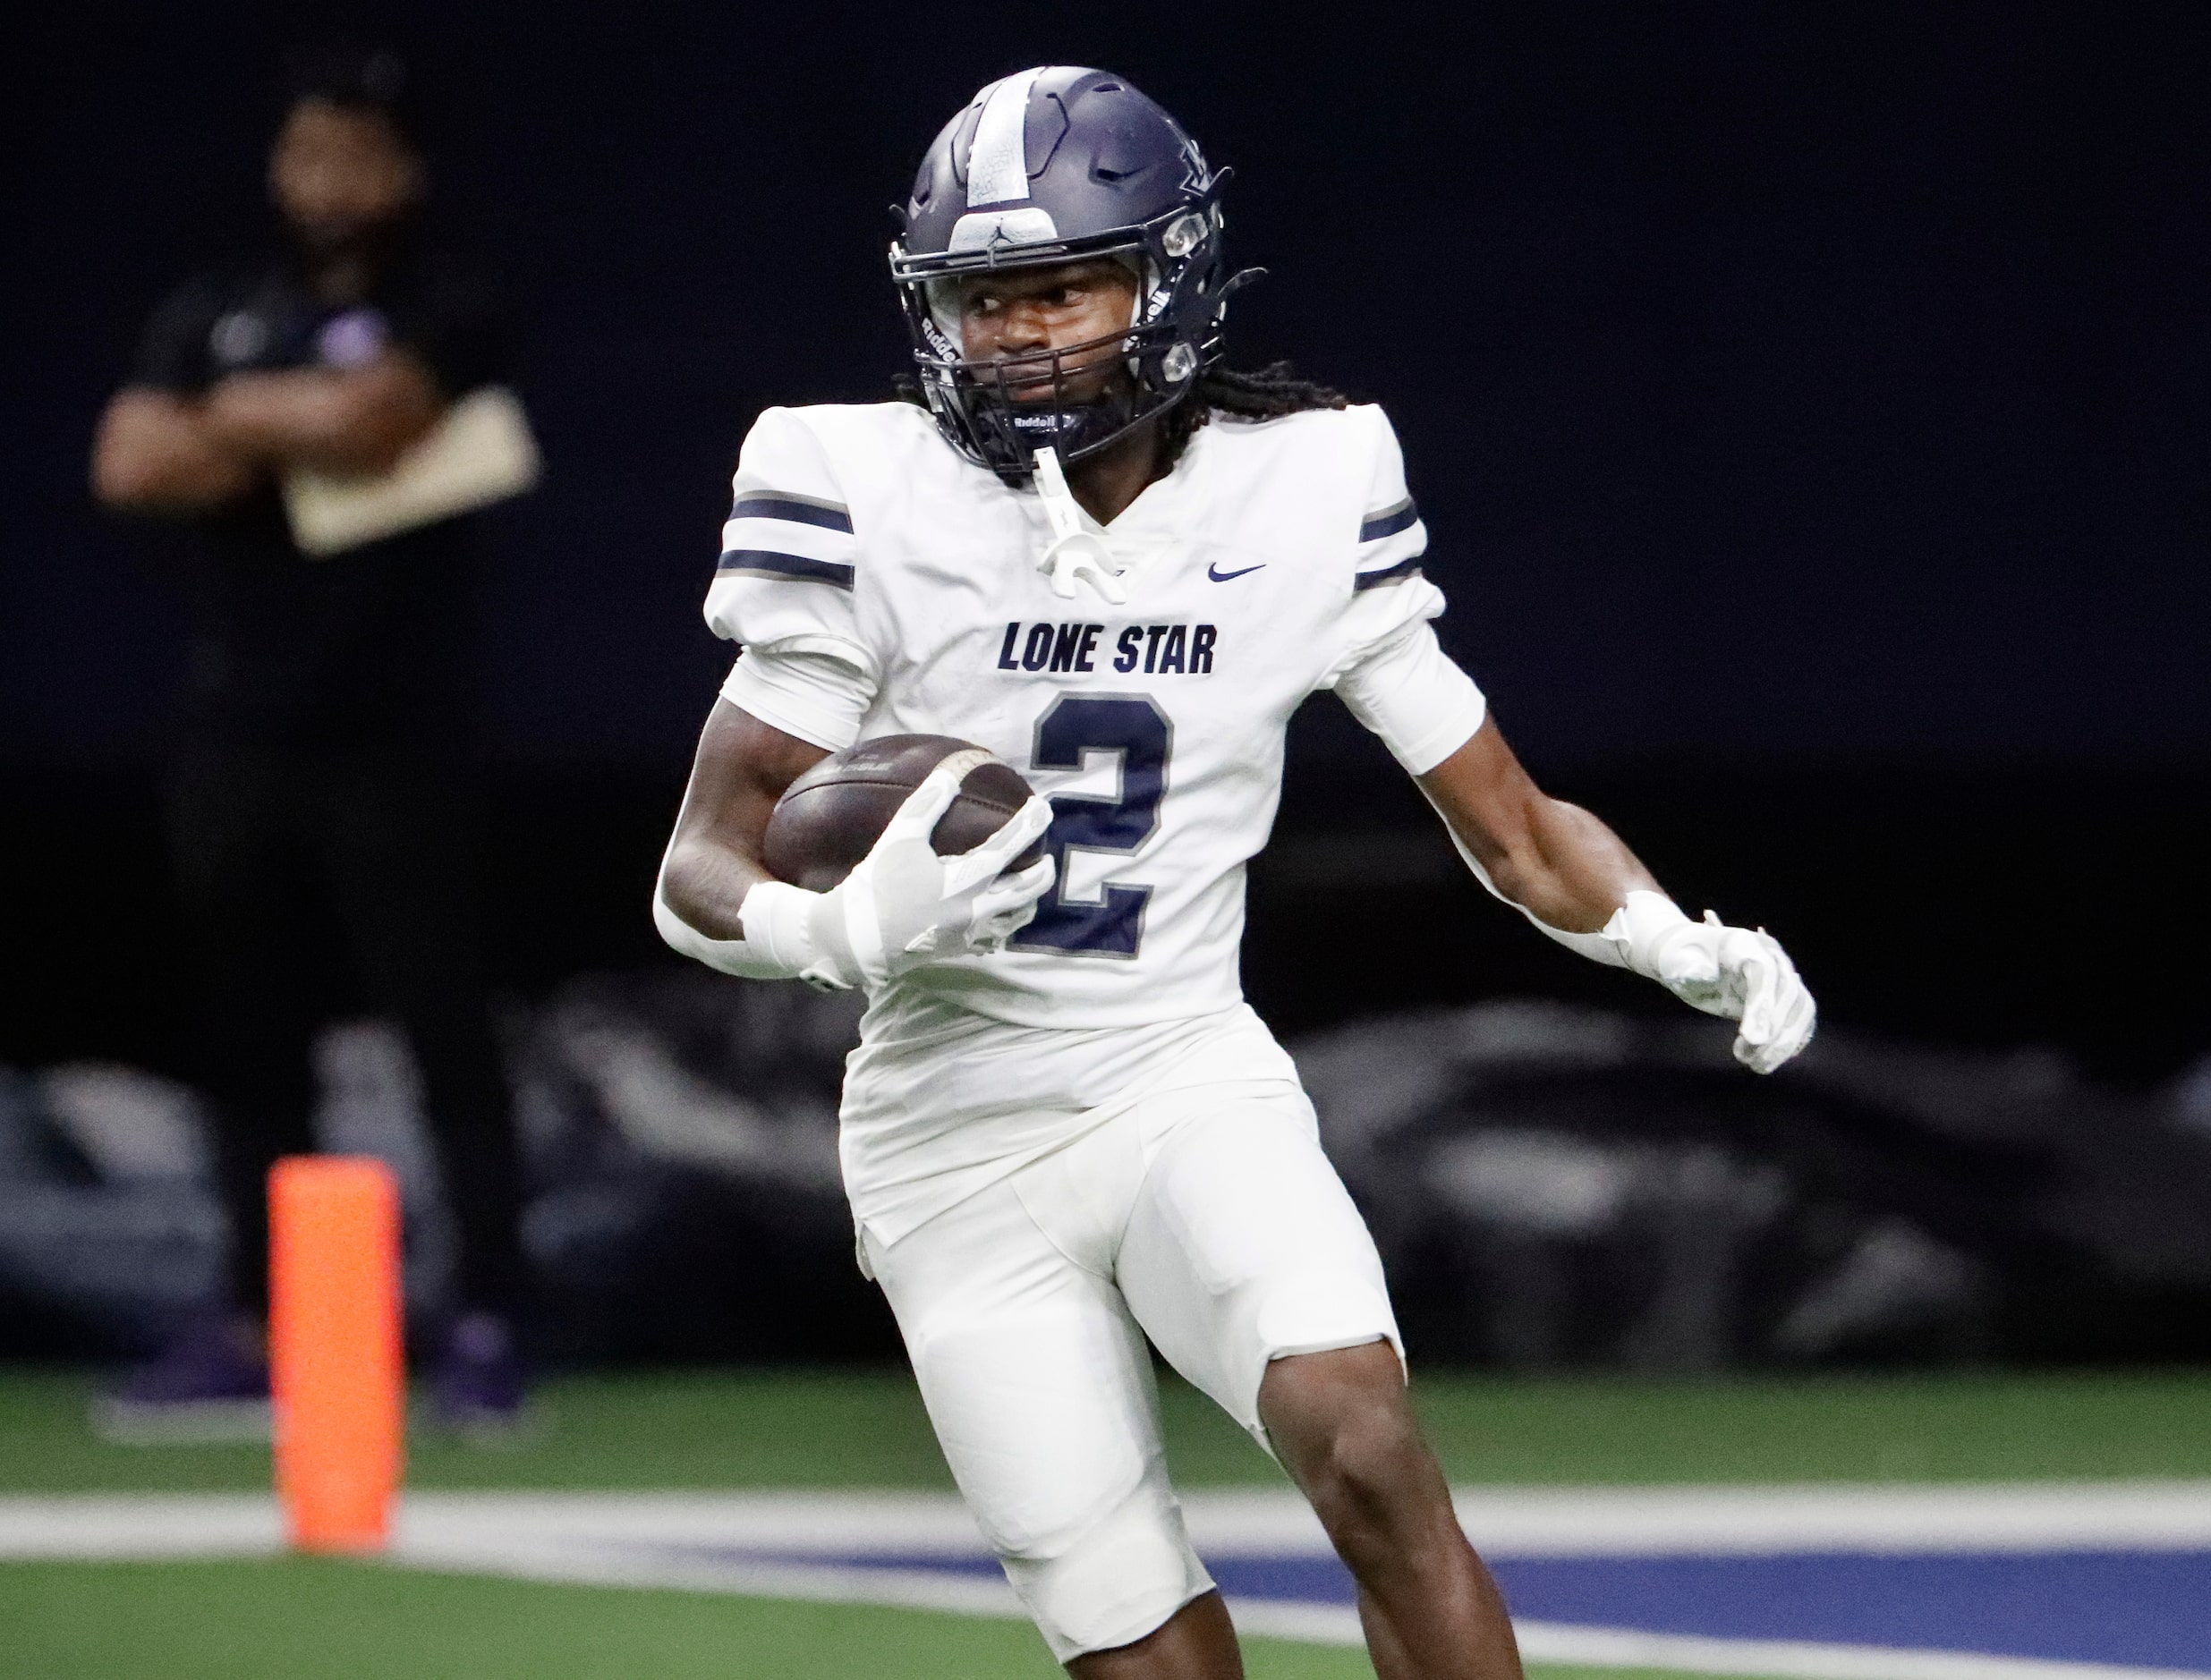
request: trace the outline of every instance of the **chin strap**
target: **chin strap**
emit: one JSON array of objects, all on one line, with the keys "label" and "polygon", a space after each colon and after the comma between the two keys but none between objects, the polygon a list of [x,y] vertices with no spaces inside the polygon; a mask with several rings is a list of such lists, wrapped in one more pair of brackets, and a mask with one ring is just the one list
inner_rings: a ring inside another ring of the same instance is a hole
[{"label": "chin strap", "polygon": [[1034,483],[1054,536],[1039,562],[1039,569],[1048,575],[1054,593],[1064,600],[1076,598],[1077,582],[1086,584],[1108,604],[1122,605],[1128,599],[1105,538],[1084,528],[1082,514],[1068,488],[1056,449],[1047,447],[1034,452]]}]

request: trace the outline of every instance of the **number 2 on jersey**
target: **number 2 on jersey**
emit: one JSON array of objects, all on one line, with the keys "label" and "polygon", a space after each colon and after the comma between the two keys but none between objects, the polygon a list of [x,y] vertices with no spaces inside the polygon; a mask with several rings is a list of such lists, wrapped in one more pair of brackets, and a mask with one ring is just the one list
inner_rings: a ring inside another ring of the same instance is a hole
[{"label": "number 2 on jersey", "polygon": [[1058,867],[1054,884],[1038,903],[1035,916],[1011,941],[1012,946],[1121,957],[1136,956],[1151,887],[1105,885],[1098,896],[1086,902],[1067,896],[1071,850],[1127,853],[1137,849],[1156,829],[1171,742],[1171,724],[1150,699],[1138,697],[1063,696],[1048,708],[1036,726],[1034,768],[1080,770],[1086,752],[1114,752],[1119,756],[1118,788],[1114,798],[1067,793],[1050,797],[1053,818],[1045,843]]}]

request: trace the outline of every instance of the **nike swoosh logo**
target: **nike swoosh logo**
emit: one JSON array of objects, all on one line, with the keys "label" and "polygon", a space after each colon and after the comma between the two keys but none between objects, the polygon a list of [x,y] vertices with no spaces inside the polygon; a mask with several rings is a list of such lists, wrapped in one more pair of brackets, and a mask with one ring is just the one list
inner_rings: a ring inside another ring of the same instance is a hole
[{"label": "nike swoosh logo", "polygon": [[1219,571],[1214,564],[1209,564],[1207,575],[1211,581],[1217,582],[1226,581],[1264,568],[1265,562],[1259,564],[1224,573]]}]

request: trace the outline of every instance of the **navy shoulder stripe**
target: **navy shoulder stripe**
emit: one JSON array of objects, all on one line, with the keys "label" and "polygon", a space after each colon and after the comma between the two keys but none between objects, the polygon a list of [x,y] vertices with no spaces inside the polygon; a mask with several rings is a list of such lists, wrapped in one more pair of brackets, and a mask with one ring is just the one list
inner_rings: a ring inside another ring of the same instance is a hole
[{"label": "navy shoulder stripe", "polygon": [[737,497],[730,515],[731,519],[754,517],[777,519],[804,523],[849,534],[855,530],[847,511],[843,507],[788,495],[749,494]]},{"label": "navy shoulder stripe", "polygon": [[1387,567],[1356,574],[1354,581],[1355,592],[1404,581],[1421,575],[1420,556],[1415,556]]},{"label": "navy shoulder stripe", "polygon": [[826,583],[849,590],[854,587],[855,566],[770,550],[732,550],[721,554],[717,569],[717,575],[742,575]]},{"label": "navy shoulder stripe", "polygon": [[1399,504],[1368,515],[1360,527],[1358,539],[1361,543],[1374,541],[1407,529],[1418,520],[1417,509],[1409,496]]}]

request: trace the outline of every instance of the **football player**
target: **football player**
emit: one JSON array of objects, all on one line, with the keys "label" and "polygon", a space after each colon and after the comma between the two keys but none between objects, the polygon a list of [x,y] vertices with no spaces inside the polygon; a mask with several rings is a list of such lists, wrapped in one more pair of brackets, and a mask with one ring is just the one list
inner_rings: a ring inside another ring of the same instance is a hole
[{"label": "football player", "polygon": [[[726,972],[864,988],[870,1004],[845,1082],[840,1152],[863,1267],[887,1293],[957,1483],[1056,1657],[1083,1680],[1240,1674],[1229,1614],[1189,1544],[1165,1476],[1146,1340],[1273,1453],[1305,1492],[1355,1577],[1373,1661],[1384,1680],[1497,1680],[1520,1672],[1509,1621],[1407,1403],[1401,1347],[1373,1243],[1322,1151],[1293,1065],[1238,991],[1245,867],[1269,837],[1289,717],[1313,691],[1332,687],[1418,781],[1480,881],[1552,938],[1739,1022],[1738,1057],[1769,1073],[1807,1042],[1813,1003],[1768,935],[1686,917],[1603,822],[1536,789],[1429,626],[1444,600],[1419,567],[1426,540],[1385,415],[1275,370],[1237,374],[1220,363],[1223,310],[1242,280],[1223,263],[1220,174],[1169,115],[1116,75],[1050,66],[994,81],[944,128],[923,161],[889,260],[915,344],[908,401],[765,411],[744,442],[707,621],[744,649],[707,723],[654,904],[668,942]],[[833,750],[902,732],[964,737],[1024,770],[1038,795],[974,853],[939,860],[927,836],[957,792],[955,768],[931,773],[844,884],[819,894],[772,878],[761,861],[767,819],[786,786]],[[1045,859],[1007,869],[1042,833]]]}]

